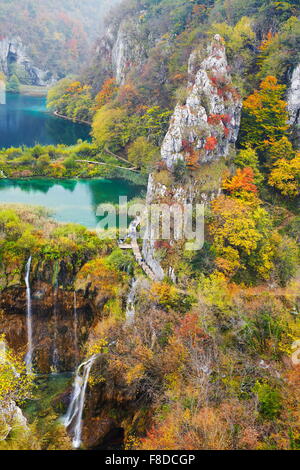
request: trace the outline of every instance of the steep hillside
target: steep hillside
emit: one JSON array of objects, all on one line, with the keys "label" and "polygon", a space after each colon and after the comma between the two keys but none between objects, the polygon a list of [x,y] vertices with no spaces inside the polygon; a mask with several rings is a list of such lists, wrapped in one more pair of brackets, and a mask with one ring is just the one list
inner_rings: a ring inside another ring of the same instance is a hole
[{"label": "steep hillside", "polygon": [[112,3],[105,0],[88,0],[84,2],[73,0],[51,0],[44,2],[33,0],[26,0],[21,3],[15,0],[6,0],[1,2],[0,9],[0,69],[7,75],[16,74],[22,83],[43,84],[51,80],[51,77],[61,77],[68,73],[77,72],[83,64],[87,56],[88,50],[99,31],[103,17]]},{"label": "steep hillside", "polygon": [[[5,205],[0,212],[0,333],[0,353],[0,400],[0,448],[65,449],[74,448],[144,450],[300,450],[300,349],[300,151],[299,142],[300,88],[300,0],[125,0],[108,14],[88,67],[76,77],[65,77],[48,92],[48,108],[73,120],[89,121],[92,126],[92,142],[79,142],[74,147],[56,146],[5,149],[0,152],[0,167],[3,177],[114,178],[118,169],[149,180],[146,198],[129,202],[131,221],[127,235],[119,232],[111,239],[116,222],[104,233],[88,230],[80,226],[56,224],[43,209]],[[21,359],[27,350],[33,370],[63,372],[77,364],[72,389],[65,381],[45,400],[33,402],[32,378]],[[10,432],[20,424],[26,437],[10,440]],[[34,317],[35,335],[26,326]],[[19,406],[29,419],[29,427],[24,423]]]}]

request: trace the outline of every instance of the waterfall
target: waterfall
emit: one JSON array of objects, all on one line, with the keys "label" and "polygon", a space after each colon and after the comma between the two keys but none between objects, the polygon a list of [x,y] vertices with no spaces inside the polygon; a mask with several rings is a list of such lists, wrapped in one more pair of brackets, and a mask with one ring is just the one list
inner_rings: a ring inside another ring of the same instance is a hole
[{"label": "waterfall", "polygon": [[79,352],[78,333],[78,321],[77,306],[77,302],[76,291],[74,291],[74,335],[75,353],[75,357],[76,365],[78,364]]},{"label": "waterfall", "polygon": [[134,279],[131,286],[127,299],[126,310],[126,323],[127,325],[131,325],[134,321],[135,313],[135,304],[136,292],[138,281]]},{"label": "waterfall", "polygon": [[32,257],[30,256],[26,265],[25,277],[26,289],[27,316],[27,353],[25,357],[25,361],[28,374],[32,371],[32,351],[33,347],[32,332],[32,311],[31,298],[30,277],[30,273]]},{"label": "waterfall", "polygon": [[77,368],[73,389],[72,395],[69,407],[67,413],[63,419],[63,423],[66,428],[72,426],[73,438],[72,444],[74,448],[79,448],[81,444],[82,424],[82,418],[85,400],[85,396],[89,377],[91,369],[95,361],[99,355],[94,355],[84,362]]},{"label": "waterfall", "polygon": [[54,325],[53,344],[52,365],[52,373],[55,374],[58,372],[59,360],[59,355],[57,345],[58,324],[57,303],[58,290],[58,286],[56,286],[55,291],[54,307],[53,311],[54,321]]}]

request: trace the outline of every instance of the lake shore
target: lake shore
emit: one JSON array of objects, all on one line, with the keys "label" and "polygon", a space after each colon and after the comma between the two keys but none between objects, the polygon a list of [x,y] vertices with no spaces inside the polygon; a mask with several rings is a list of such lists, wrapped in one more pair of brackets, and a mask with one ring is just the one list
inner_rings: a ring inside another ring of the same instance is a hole
[{"label": "lake shore", "polygon": [[55,116],[65,120],[70,121],[74,123],[82,124],[87,125],[91,127],[92,123],[84,120],[74,119],[71,118],[61,114],[56,111],[55,110],[52,114]]},{"label": "lake shore", "polygon": [[47,87],[36,86],[28,85],[20,85],[20,90],[19,94],[27,96],[31,96],[42,97],[47,96],[47,95],[49,88]]}]

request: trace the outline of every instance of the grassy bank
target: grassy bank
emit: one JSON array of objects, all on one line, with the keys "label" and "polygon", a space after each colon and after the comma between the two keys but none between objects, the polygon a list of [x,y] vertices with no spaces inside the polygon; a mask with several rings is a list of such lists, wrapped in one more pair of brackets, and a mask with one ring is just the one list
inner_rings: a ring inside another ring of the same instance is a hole
[{"label": "grassy bank", "polygon": [[38,145],[30,148],[26,147],[10,148],[0,150],[0,178],[9,178],[13,179],[37,177],[42,177],[58,179],[77,179],[103,178],[110,179],[123,178],[139,184],[146,184],[147,176],[138,172],[131,171],[129,164],[122,163],[115,157],[100,150],[95,143],[78,141],[78,143],[72,146],[62,145],[50,145],[46,146]]}]

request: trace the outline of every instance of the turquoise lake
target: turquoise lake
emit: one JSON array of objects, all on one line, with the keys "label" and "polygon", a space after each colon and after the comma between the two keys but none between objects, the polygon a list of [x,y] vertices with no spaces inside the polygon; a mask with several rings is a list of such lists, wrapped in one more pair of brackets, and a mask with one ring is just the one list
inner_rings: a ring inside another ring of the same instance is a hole
[{"label": "turquoise lake", "polygon": [[[43,206],[51,210],[55,219],[60,222],[68,222],[81,224],[89,228],[95,228],[99,220],[96,216],[96,211],[99,204],[104,203],[118,203],[120,196],[127,196],[129,200],[140,194],[144,187],[132,183],[126,180],[107,180],[103,179],[83,180],[66,180],[40,179],[29,178],[31,179],[0,179],[0,203],[12,203]],[[0,148],[16,147],[21,145],[32,146],[37,143],[44,144],[61,144],[72,145],[79,139],[88,140],[90,130],[88,126],[74,123],[54,116],[48,113],[46,109],[46,97],[38,97],[15,94],[7,94],[6,105],[0,105]]]},{"label": "turquoise lake", "polygon": [[23,204],[43,206],[53,211],[54,219],[60,222],[68,222],[81,224],[89,228],[95,228],[100,219],[96,215],[96,211],[99,204],[106,203],[112,203],[114,204],[119,202],[119,196],[127,196],[129,200],[139,195],[145,189],[144,186],[137,185],[125,180],[107,180],[103,179],[83,180],[68,180],[34,179],[14,180],[0,179],[0,203],[19,203]]},{"label": "turquoise lake", "polygon": [[90,129],[87,125],[75,123],[54,116],[47,111],[46,106],[46,98],[43,97],[6,93],[6,104],[0,104],[0,148],[18,147],[24,145],[29,146],[33,146],[38,143],[43,145],[56,144],[61,144],[72,145],[79,139],[88,140]]}]

